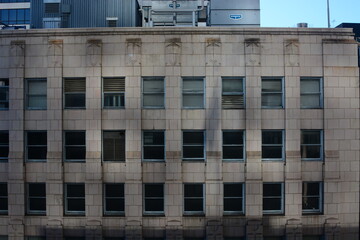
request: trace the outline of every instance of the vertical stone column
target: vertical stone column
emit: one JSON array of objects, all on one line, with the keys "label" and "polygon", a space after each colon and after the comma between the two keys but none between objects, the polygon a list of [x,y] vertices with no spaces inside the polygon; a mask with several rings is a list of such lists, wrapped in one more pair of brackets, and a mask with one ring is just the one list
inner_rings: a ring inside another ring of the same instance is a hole
[{"label": "vertical stone column", "polygon": [[24,158],[24,97],[25,55],[25,41],[21,40],[17,40],[10,43],[9,63],[9,78],[11,86],[9,94],[10,95],[9,118],[10,125],[9,128],[9,138],[10,142],[8,170],[8,210],[9,214],[8,235],[11,239],[18,240],[23,239],[24,233],[24,216],[25,210],[24,193],[25,193]]}]

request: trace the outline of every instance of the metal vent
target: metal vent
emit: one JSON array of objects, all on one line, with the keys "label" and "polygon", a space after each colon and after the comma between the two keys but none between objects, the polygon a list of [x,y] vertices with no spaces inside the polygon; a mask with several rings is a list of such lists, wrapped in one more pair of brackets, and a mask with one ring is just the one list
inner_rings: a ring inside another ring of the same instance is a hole
[{"label": "metal vent", "polygon": [[59,3],[45,3],[45,13],[48,14],[57,14],[59,13],[60,5]]},{"label": "metal vent", "polygon": [[117,20],[107,20],[107,26],[110,27],[117,27]]},{"label": "metal vent", "polygon": [[64,90],[66,93],[77,92],[85,92],[86,90],[86,83],[85,78],[80,78],[78,79],[65,79]]},{"label": "metal vent", "polygon": [[125,92],[125,78],[105,78],[104,81],[103,91],[106,92]]}]

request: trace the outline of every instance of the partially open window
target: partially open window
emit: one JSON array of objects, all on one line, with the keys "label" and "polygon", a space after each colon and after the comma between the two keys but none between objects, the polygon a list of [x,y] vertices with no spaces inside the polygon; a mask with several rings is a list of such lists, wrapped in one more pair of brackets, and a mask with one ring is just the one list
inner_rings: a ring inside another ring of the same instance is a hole
[{"label": "partially open window", "polygon": [[244,79],[242,78],[225,78],[225,76],[222,80],[222,108],[225,109],[239,109],[244,108]]},{"label": "partially open window", "polygon": [[44,183],[28,183],[27,188],[27,214],[45,215],[46,213],[46,184]]},{"label": "partially open window", "polygon": [[124,184],[122,183],[106,183],[108,184],[104,184],[104,214],[107,215],[124,215],[125,201],[124,188]]},{"label": "partially open window", "polygon": [[164,131],[144,131],[143,134],[143,160],[146,161],[160,161],[165,159],[165,148]]},{"label": "partially open window", "polygon": [[64,107],[67,108],[85,108],[86,92],[86,79],[84,78],[65,78],[64,81]]},{"label": "partially open window", "polygon": [[323,145],[322,142],[322,131],[320,130],[301,130],[301,156],[302,160],[322,160]]},{"label": "partially open window", "polygon": [[125,96],[124,98],[125,90],[125,78],[119,77],[115,78],[104,78],[103,81],[103,104],[104,108],[124,108],[125,104]]},{"label": "partially open window", "polygon": [[302,187],[302,212],[305,214],[321,213],[322,211],[322,195],[323,191],[322,190],[322,183],[320,182],[303,182]]}]

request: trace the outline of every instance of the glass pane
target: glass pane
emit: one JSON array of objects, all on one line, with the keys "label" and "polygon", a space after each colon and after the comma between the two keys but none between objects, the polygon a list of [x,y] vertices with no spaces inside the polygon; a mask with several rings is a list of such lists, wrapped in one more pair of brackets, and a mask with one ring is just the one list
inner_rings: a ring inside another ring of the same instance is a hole
[{"label": "glass pane", "polygon": [[103,139],[104,137],[103,144],[103,155],[104,161],[124,161],[125,159],[125,136],[124,132],[103,132]]},{"label": "glass pane", "polygon": [[84,212],[85,210],[85,199],[68,199],[67,211],[80,211]]},{"label": "glass pane", "polygon": [[47,100],[46,96],[28,96],[28,108],[33,108],[46,109],[47,107]]},{"label": "glass pane", "polygon": [[3,196],[1,197],[6,196],[8,195],[7,190],[7,184],[5,183],[1,183],[0,186],[0,196]]},{"label": "glass pane", "polygon": [[164,159],[164,148],[163,146],[155,147],[156,146],[148,147],[144,146],[144,159]]},{"label": "glass pane", "polygon": [[106,199],[106,211],[122,211],[120,212],[124,211],[124,199]]},{"label": "glass pane", "polygon": [[46,199],[44,198],[32,198],[31,200],[30,198],[29,209],[32,211],[46,211]]},{"label": "glass pane", "polygon": [[242,197],[242,184],[224,184],[224,197]]},{"label": "glass pane", "polygon": [[242,199],[237,199],[231,198],[233,199],[224,199],[224,211],[240,211],[244,210],[242,208]]},{"label": "glass pane", "polygon": [[105,191],[106,197],[124,197],[124,185],[122,184],[106,184],[105,187]]},{"label": "glass pane", "polygon": [[204,151],[203,146],[184,146],[183,149],[183,158],[204,158]]},{"label": "glass pane", "polygon": [[301,143],[304,144],[320,144],[321,142],[321,132],[319,131],[302,131],[301,138]]},{"label": "glass pane", "polygon": [[267,199],[263,199],[263,210],[281,210],[281,199],[279,198],[265,198]]},{"label": "glass pane", "polygon": [[46,196],[46,185],[44,184],[29,184],[28,188],[29,190],[29,196],[33,196],[44,197]]},{"label": "glass pane", "polygon": [[65,94],[65,107],[74,108],[84,108],[85,106],[85,94],[81,93],[75,94],[71,94],[67,93],[69,94]]},{"label": "glass pane", "polygon": [[203,92],[204,85],[203,83],[203,79],[183,79],[183,92]]},{"label": "glass pane", "polygon": [[281,197],[282,193],[282,185],[280,184],[264,184],[263,187],[263,195],[264,197],[269,196],[277,196]]},{"label": "glass pane", "polygon": [[143,106],[146,107],[163,107],[164,105],[164,95],[162,94],[152,94],[150,95],[144,94],[143,99]]},{"label": "glass pane", "polygon": [[319,108],[321,105],[320,98],[320,94],[308,94],[304,95],[301,95],[301,107],[315,108]]},{"label": "glass pane", "polygon": [[262,131],[262,144],[282,144],[282,132],[281,130],[279,131]]},{"label": "glass pane", "polygon": [[272,146],[263,146],[262,149],[262,158],[265,159],[270,159],[272,158],[277,159],[281,159],[282,157],[282,147]]},{"label": "glass pane", "polygon": [[144,79],[143,84],[143,91],[144,93],[148,92],[152,92],[156,93],[157,92],[161,93],[164,92],[164,81],[161,79],[154,79],[148,80]]},{"label": "glass pane", "polygon": [[46,159],[47,157],[47,147],[28,147],[27,158],[29,160],[35,160]]},{"label": "glass pane", "polygon": [[85,197],[85,188],[84,184],[68,184],[67,187],[67,197]]},{"label": "glass pane", "polygon": [[0,144],[8,145],[9,143],[9,132],[7,131],[0,131]]},{"label": "glass pane", "polygon": [[65,144],[68,145],[85,145],[85,132],[81,131],[82,132],[66,132],[65,135]]},{"label": "glass pane", "polygon": [[36,81],[28,80],[28,94],[45,95],[47,94],[47,86],[46,81]]},{"label": "glass pane", "polygon": [[104,93],[104,107],[124,107],[124,95],[122,94],[114,94]]},{"label": "glass pane", "polygon": [[223,149],[223,159],[243,159],[243,147],[239,146],[235,147],[224,146]]},{"label": "glass pane", "polygon": [[301,157],[304,158],[315,158],[320,159],[321,157],[321,147],[319,146],[303,146],[305,145],[301,146]]},{"label": "glass pane", "polygon": [[164,211],[164,204],[163,199],[146,199],[145,202],[145,211],[157,211],[161,212]]},{"label": "glass pane", "polygon": [[319,210],[319,197],[303,197],[303,202],[302,206],[303,210]]},{"label": "glass pane", "polygon": [[158,197],[163,198],[164,194],[164,186],[161,184],[145,184],[145,197]]},{"label": "glass pane", "polygon": [[201,184],[187,184],[185,185],[184,186],[184,196],[187,197],[203,197],[203,185]]},{"label": "glass pane", "polygon": [[0,101],[8,101],[9,99],[9,90],[6,86],[6,88],[0,87]]},{"label": "glass pane", "polygon": [[6,198],[0,198],[0,211],[7,211],[8,209],[8,199]]},{"label": "glass pane", "polygon": [[66,159],[75,160],[84,160],[86,157],[86,148],[84,147],[68,147],[70,146],[66,147]]},{"label": "glass pane", "polygon": [[29,146],[32,145],[47,145],[47,132],[28,132],[27,135],[27,143]]},{"label": "glass pane", "polygon": [[243,132],[223,132],[223,144],[243,144]]},{"label": "glass pane", "polygon": [[243,92],[243,86],[242,79],[224,79],[222,80],[223,86],[222,84],[223,92]]},{"label": "glass pane", "polygon": [[304,183],[303,186],[303,196],[319,196],[320,194],[320,184],[318,183]]},{"label": "glass pane", "polygon": [[0,158],[8,158],[9,152],[9,148],[7,145],[6,147],[0,146]]},{"label": "glass pane", "polygon": [[282,92],[282,80],[280,79],[262,79],[262,92]]},{"label": "glass pane", "polygon": [[203,108],[204,106],[203,94],[198,94],[200,95],[183,95],[183,107],[196,108]]},{"label": "glass pane", "polygon": [[307,80],[302,80],[300,81],[301,93],[311,93],[320,92],[320,80],[318,79],[309,80],[311,79]]},{"label": "glass pane", "polygon": [[282,94],[263,94],[261,99],[262,103],[262,106],[269,107],[282,107]]},{"label": "glass pane", "polygon": [[201,199],[185,199],[184,204],[185,205],[184,208],[185,211],[203,211],[203,200]]},{"label": "glass pane", "polygon": [[187,145],[192,145],[194,144],[199,145],[203,145],[204,143],[204,133],[202,132],[183,132],[183,143]]},{"label": "glass pane", "polygon": [[164,132],[144,132],[144,145],[164,145]]}]

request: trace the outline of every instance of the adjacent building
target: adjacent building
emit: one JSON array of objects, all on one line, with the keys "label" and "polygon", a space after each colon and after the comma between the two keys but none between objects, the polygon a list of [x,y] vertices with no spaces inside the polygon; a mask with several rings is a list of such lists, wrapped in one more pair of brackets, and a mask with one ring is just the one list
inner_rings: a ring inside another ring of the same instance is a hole
[{"label": "adjacent building", "polygon": [[30,0],[0,0],[0,29],[26,29],[30,28]]}]

